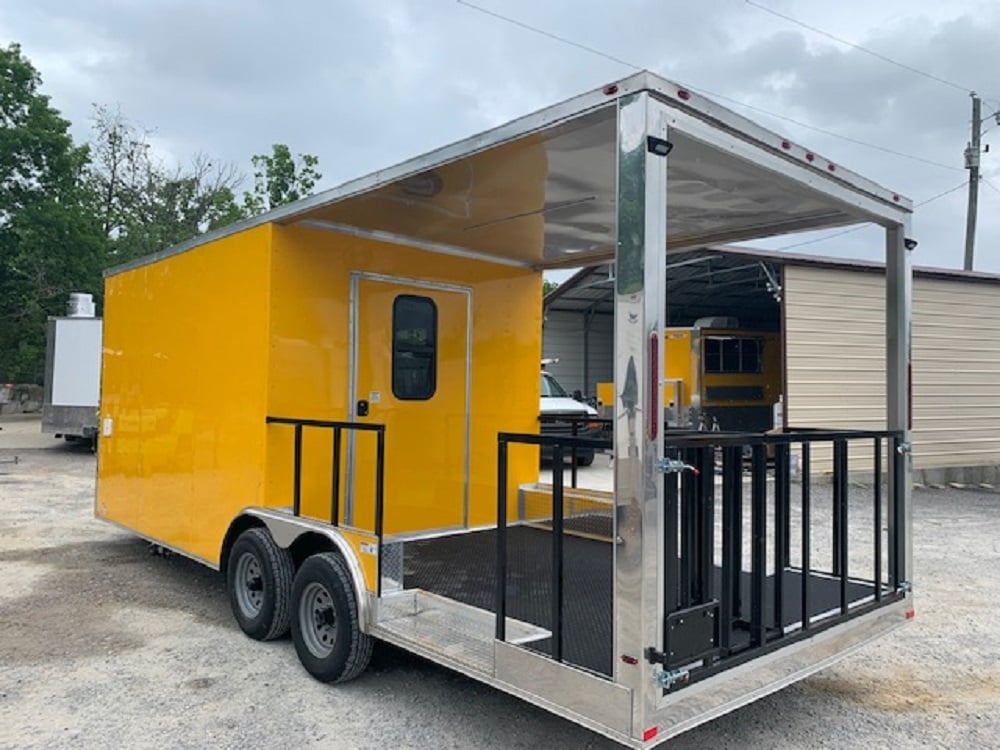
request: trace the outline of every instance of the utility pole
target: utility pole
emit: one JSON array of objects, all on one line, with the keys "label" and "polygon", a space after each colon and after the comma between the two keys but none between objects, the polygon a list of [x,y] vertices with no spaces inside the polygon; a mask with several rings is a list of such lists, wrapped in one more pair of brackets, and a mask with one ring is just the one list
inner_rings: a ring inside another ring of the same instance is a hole
[{"label": "utility pole", "polygon": [[973,265],[975,238],[978,204],[978,189],[979,185],[981,116],[981,99],[972,91],[972,123],[971,140],[965,152],[965,165],[969,172],[969,184],[964,268],[967,272],[973,270]]}]

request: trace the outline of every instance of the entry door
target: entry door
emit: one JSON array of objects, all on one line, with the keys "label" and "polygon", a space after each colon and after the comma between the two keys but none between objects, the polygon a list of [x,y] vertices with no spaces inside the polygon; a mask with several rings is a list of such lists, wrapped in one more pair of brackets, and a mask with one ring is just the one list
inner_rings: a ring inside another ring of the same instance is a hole
[{"label": "entry door", "polygon": [[[469,425],[470,329],[471,290],[359,275],[355,277],[354,313],[353,414],[355,421],[385,424],[384,503],[384,533],[393,534],[467,526]],[[353,524],[359,528],[374,528],[374,442],[368,432],[354,437],[355,468],[352,498]]]}]

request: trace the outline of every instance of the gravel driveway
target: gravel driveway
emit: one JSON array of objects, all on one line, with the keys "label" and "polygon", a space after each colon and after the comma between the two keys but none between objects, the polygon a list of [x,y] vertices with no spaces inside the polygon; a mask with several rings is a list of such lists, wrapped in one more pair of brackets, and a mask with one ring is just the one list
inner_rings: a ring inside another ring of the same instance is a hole
[{"label": "gravel driveway", "polygon": [[[514,698],[385,645],[377,646],[371,668],[357,681],[338,687],[320,685],[304,674],[288,641],[261,643],[245,638],[231,619],[221,576],[183,558],[152,556],[147,544],[92,518],[94,459],[88,449],[37,436],[37,420],[0,421],[0,638],[0,747],[335,748],[606,748],[615,744]],[[909,627],[816,676],[675,739],[668,748],[747,748],[1000,747],[1000,628],[994,600],[1000,590],[1000,494],[969,490],[920,491],[915,494],[917,617]]]}]

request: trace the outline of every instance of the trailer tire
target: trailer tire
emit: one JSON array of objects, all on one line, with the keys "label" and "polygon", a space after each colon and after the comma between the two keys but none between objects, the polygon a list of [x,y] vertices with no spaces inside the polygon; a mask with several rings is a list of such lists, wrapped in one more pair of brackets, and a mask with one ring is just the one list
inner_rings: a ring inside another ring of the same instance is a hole
[{"label": "trailer tire", "polygon": [[292,585],[294,574],[294,564],[289,550],[279,547],[265,528],[255,527],[242,532],[233,544],[227,568],[227,590],[235,619],[243,631],[252,638],[263,641],[277,639],[287,634],[290,626]]},{"label": "trailer tire", "polygon": [[373,639],[361,631],[359,612],[353,586],[346,563],[335,553],[320,553],[307,558],[296,574],[292,590],[292,637],[298,657],[304,668],[318,681],[330,683],[345,682],[359,676],[367,666],[372,653]]}]

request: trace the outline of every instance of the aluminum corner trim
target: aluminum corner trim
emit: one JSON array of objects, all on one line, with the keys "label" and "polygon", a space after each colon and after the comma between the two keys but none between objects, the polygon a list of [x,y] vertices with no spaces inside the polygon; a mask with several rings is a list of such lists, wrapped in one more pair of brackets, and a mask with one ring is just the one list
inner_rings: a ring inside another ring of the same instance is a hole
[{"label": "aluminum corner trim", "polygon": [[239,515],[254,516],[264,522],[275,541],[280,547],[286,548],[292,545],[298,537],[305,533],[317,533],[326,537],[333,543],[344,559],[350,572],[363,632],[369,632],[372,622],[372,612],[362,569],[352,546],[337,529],[324,522],[293,516],[286,512],[269,508],[251,507],[243,510]]},{"label": "aluminum corner trim", "polygon": [[615,732],[625,735],[631,734],[632,691],[616,683],[511,644],[495,641],[495,676],[497,680],[533,694],[550,703],[561,707],[566,714],[574,714],[600,724]]}]

